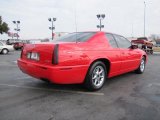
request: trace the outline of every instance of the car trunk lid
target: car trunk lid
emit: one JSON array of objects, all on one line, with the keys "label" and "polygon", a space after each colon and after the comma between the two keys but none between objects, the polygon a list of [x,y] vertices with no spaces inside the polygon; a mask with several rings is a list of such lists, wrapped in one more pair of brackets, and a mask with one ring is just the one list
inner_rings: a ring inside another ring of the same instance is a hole
[{"label": "car trunk lid", "polygon": [[[27,60],[27,61],[36,62],[44,64],[52,64],[53,55],[54,51],[55,44],[47,43],[42,43],[44,44],[39,43],[37,44],[26,44],[24,48],[23,49],[22,53],[21,54],[21,58]],[[37,58],[39,59],[36,59]]]}]

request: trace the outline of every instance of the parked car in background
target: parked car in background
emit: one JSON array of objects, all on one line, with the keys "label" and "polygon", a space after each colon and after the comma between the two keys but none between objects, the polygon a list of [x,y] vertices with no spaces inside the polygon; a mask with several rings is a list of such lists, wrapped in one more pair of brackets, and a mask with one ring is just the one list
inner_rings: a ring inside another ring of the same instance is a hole
[{"label": "parked car in background", "polygon": [[33,44],[42,43],[41,40],[31,40],[30,39],[29,44]]},{"label": "parked car in background", "polygon": [[110,33],[102,32],[78,32],[72,33],[65,36],[59,38],[51,43],[26,44],[22,51],[20,60],[18,58],[18,65],[21,71],[29,75],[39,79],[49,81],[54,83],[63,84],[84,84],[86,88],[93,91],[98,90],[103,86],[107,78],[108,78],[132,71],[134,71],[139,74],[144,73],[145,67],[147,60],[147,56],[145,52],[137,48],[137,46],[131,44],[129,40],[122,36]]},{"label": "parked car in background", "polygon": [[160,44],[156,44],[155,47],[160,47]]},{"label": "parked car in background", "polygon": [[20,41],[19,39],[8,39],[6,42],[7,45],[12,45],[17,42],[21,42]]},{"label": "parked car in background", "polygon": [[13,46],[15,50],[17,50],[22,49],[25,43],[20,42],[16,42],[16,44],[15,42]]},{"label": "parked car in background", "polygon": [[6,43],[2,42],[0,42],[0,53],[4,54],[8,54],[8,52],[14,51],[14,49],[12,45],[7,45]]}]

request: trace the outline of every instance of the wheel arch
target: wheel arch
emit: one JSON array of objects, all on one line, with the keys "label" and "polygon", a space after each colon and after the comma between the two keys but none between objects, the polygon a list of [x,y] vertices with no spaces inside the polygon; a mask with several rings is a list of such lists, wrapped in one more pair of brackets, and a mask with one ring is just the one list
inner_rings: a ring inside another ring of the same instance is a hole
[{"label": "wheel arch", "polygon": [[10,49],[4,48],[0,51],[3,51],[5,49],[9,52],[9,50]]},{"label": "wheel arch", "polygon": [[98,58],[94,60],[90,63],[88,70],[90,69],[90,68],[95,62],[100,61],[104,63],[106,67],[107,71],[107,77],[108,77],[110,70],[110,68],[111,64],[109,59],[105,58]]},{"label": "wheel arch", "polygon": [[145,63],[146,62],[148,61],[147,56],[148,55],[143,54],[145,55],[142,55],[141,60],[144,56],[145,59]]}]

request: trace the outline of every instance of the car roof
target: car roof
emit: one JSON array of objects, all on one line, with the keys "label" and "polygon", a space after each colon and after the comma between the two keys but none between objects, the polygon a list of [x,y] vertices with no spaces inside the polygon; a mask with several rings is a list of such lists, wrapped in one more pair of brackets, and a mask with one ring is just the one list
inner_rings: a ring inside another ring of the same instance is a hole
[{"label": "car roof", "polygon": [[[109,32],[103,31],[81,31],[76,33],[106,33],[115,35],[122,36],[122,35],[117,34]],[[73,32],[71,33],[75,33],[77,32]]]}]

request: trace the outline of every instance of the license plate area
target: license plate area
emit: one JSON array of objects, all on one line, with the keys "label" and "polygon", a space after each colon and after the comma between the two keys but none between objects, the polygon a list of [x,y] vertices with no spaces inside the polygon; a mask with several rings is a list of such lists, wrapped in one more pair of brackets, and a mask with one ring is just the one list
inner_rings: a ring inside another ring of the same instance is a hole
[{"label": "license plate area", "polygon": [[27,54],[27,59],[29,59],[39,61],[40,60],[40,56],[39,53],[35,52],[30,52],[28,53]]}]

